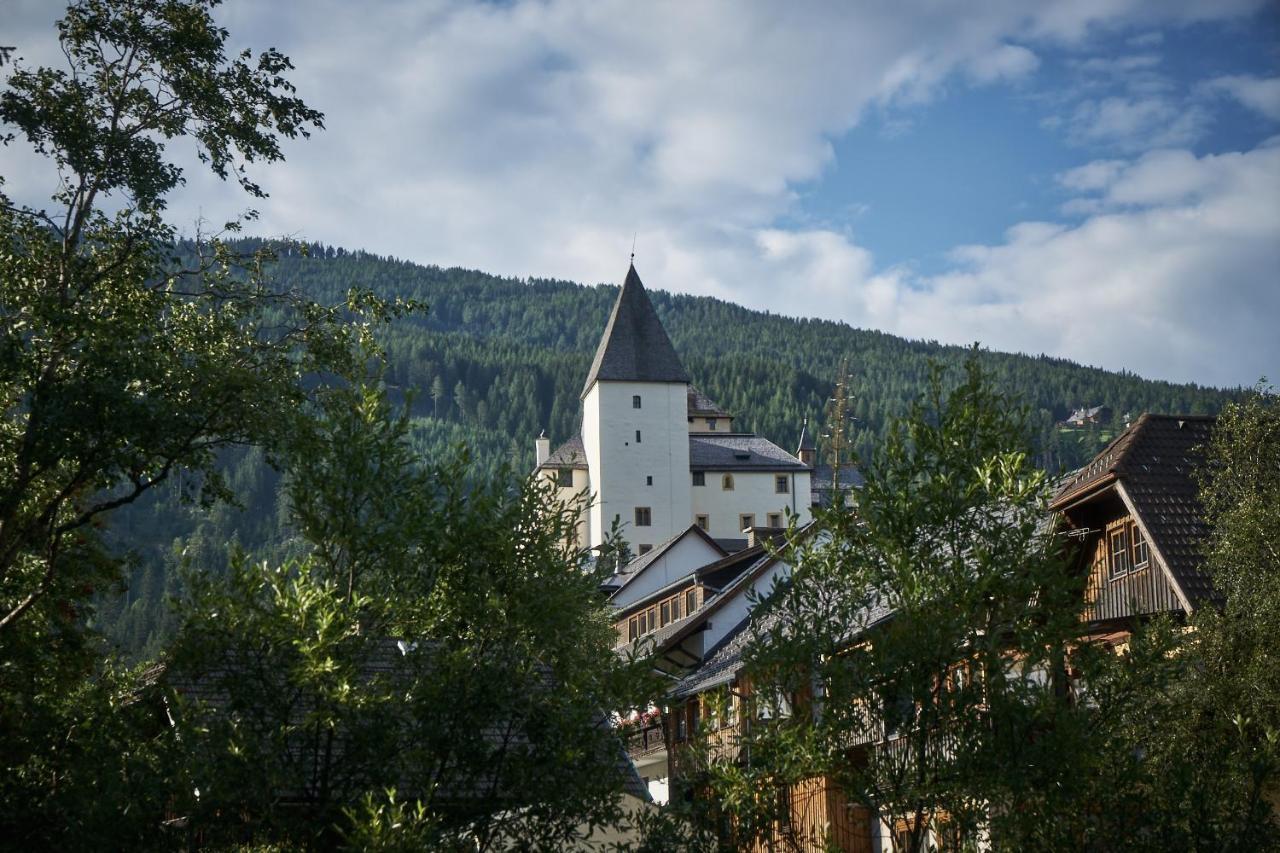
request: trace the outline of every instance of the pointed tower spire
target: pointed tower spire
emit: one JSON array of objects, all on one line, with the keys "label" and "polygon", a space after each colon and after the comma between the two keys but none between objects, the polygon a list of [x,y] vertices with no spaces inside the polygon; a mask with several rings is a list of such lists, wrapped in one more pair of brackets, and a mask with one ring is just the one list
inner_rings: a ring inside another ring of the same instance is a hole
[{"label": "pointed tower spire", "polygon": [[602,380],[645,382],[689,383],[690,379],[652,305],[635,268],[631,265],[607,324],[582,391],[583,398],[596,382]]},{"label": "pointed tower spire", "polygon": [[803,421],[799,444],[796,455],[804,464],[813,467],[816,457],[816,448],[812,437],[809,431],[808,417],[806,416]]}]

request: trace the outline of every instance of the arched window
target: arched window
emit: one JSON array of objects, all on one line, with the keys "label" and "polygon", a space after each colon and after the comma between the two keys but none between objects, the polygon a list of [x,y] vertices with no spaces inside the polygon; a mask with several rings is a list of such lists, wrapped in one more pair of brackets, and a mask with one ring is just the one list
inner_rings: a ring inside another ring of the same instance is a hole
[{"label": "arched window", "polygon": [[722,478],[722,490],[734,490],[734,479],[732,474],[725,473]]}]

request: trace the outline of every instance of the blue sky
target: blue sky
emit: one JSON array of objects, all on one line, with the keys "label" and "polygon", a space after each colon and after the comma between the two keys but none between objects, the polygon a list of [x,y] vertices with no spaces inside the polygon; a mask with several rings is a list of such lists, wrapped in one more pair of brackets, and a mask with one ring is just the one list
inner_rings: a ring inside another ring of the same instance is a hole
[{"label": "blue sky", "polygon": [[[256,173],[271,194],[257,228],[432,263],[582,281],[619,281],[635,236],[638,268],[650,287],[714,296],[788,315],[825,317],[913,337],[1059,356],[1157,378],[1237,386],[1280,374],[1280,8],[1260,0],[1144,0],[820,2],[545,0],[484,4],[434,1],[230,0],[217,13],[238,46],[277,46],[294,58],[299,92],[328,115],[326,132],[288,148],[288,161]],[[51,24],[58,5],[47,0],[0,0],[0,43],[16,44],[29,64],[58,60]],[[188,186],[170,208],[179,226],[231,218],[247,201],[193,167]],[[37,202],[56,180],[18,145],[0,151],[8,194]]]}]

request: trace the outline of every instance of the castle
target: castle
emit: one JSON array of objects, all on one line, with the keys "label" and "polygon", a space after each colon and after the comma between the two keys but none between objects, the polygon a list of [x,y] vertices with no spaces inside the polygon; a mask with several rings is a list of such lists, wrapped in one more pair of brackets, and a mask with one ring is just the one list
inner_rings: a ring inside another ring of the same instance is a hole
[{"label": "castle", "polygon": [[810,520],[813,497],[814,451],[811,441],[804,437],[795,456],[765,438],[733,430],[733,417],[694,386],[657,315],[633,264],[613,307],[582,391],[582,432],[553,450],[546,436],[536,439],[538,473],[554,482],[562,500],[587,495],[589,502],[578,527],[578,544],[585,549],[600,546],[616,520],[633,552],[641,555],[696,526],[730,552],[745,547],[754,528],[782,528],[793,513],[801,525]]}]

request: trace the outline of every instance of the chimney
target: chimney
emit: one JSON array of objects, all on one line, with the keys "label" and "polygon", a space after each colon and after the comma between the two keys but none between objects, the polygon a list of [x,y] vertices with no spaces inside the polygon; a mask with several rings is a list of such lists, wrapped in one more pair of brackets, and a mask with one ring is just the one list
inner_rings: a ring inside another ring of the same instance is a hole
[{"label": "chimney", "polygon": [[535,440],[536,456],[536,462],[539,467],[550,457],[550,441],[545,434],[544,429]]}]

